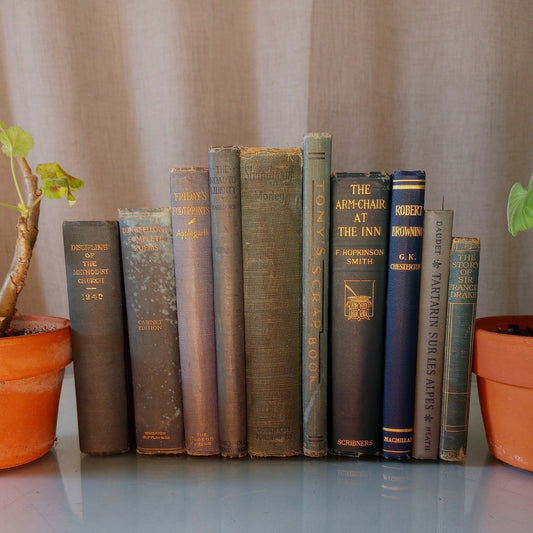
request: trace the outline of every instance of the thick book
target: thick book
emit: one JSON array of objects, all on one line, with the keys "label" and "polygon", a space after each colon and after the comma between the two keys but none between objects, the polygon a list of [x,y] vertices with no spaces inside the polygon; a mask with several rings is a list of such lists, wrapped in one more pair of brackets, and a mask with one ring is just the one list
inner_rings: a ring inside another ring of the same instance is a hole
[{"label": "thick book", "polygon": [[214,287],[214,304],[217,372],[220,451],[222,456],[232,458],[244,457],[247,453],[244,322],[243,276],[242,271],[242,249],[240,179],[240,151],[238,147],[212,147],[209,151],[209,174]]},{"label": "thick book", "polygon": [[119,235],[117,221],[64,221],[63,226],[63,236],[70,323],[80,451],[87,454],[105,454],[122,453],[128,451],[132,443],[132,414],[129,361]]},{"label": "thick book", "polygon": [[188,455],[215,455],[220,453],[218,413],[217,368],[215,332],[211,215],[208,168],[173,168],[170,172],[170,192],[174,248],[177,303],[179,327],[179,338],[186,447]]},{"label": "thick book", "polygon": [[441,428],[440,443],[440,458],[449,461],[462,461],[466,458],[469,412],[473,347],[478,289],[480,242],[479,238],[453,237],[451,249],[445,348],[442,390]]},{"label": "thick book", "polygon": [[390,213],[390,175],[380,172],[367,173],[333,173],[331,187],[330,359],[331,379],[330,409],[330,451],[335,454],[352,456],[377,455],[381,450],[381,421],[386,285],[388,261],[388,236]]},{"label": "thick book", "polygon": [[391,204],[389,236],[389,251],[387,285],[384,368],[382,453],[384,458],[402,460],[410,458],[412,453],[418,322],[425,182],[425,171],[394,171],[391,182]]},{"label": "thick book", "polygon": [[302,327],[301,323],[302,241],[302,148],[247,148],[241,150],[241,193],[246,364],[248,451],[251,456],[287,456],[300,454],[302,450],[302,394],[301,379]]},{"label": "thick book", "polygon": [[424,214],[418,331],[417,360],[415,386],[415,397],[413,455],[413,459],[437,460],[439,454],[440,420],[442,383],[448,289],[449,263],[453,221],[453,210],[426,210]]},{"label": "thick book", "polygon": [[170,208],[141,208],[137,209],[118,209],[119,220],[131,363],[137,452],[141,454],[176,454],[185,452],[178,341],[178,333]]},{"label": "thick book", "polygon": [[303,452],[306,456],[318,457],[328,454],[327,416],[328,337],[329,249],[331,156],[332,139],[329,133],[309,133],[304,136],[303,145],[303,232],[302,333],[302,376]]}]

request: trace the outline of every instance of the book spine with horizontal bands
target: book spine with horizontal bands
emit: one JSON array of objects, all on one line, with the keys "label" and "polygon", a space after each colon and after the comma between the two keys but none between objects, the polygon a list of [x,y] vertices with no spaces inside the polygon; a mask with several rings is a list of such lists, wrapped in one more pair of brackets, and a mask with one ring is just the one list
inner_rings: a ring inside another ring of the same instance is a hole
[{"label": "book spine with horizontal bands", "polygon": [[335,454],[357,456],[378,454],[381,449],[381,411],[385,308],[388,237],[390,210],[390,176],[384,173],[337,173],[333,175],[331,190],[331,262],[330,311],[331,409],[330,416],[331,426],[330,451]]},{"label": "book spine with horizontal bands", "polygon": [[80,450],[87,454],[105,454],[122,453],[129,450],[132,438],[132,416],[129,363],[119,236],[117,221],[64,221],[63,226],[63,236],[74,370]]},{"label": "book spine with horizontal bands", "polygon": [[170,208],[146,208],[142,209],[119,209],[119,220],[132,371],[137,452],[143,454],[176,454],[185,452],[179,358],[176,301],[174,285],[174,269]]},{"label": "book spine with horizontal bands", "polygon": [[387,285],[383,403],[383,456],[388,459],[409,459],[412,453],[414,409],[419,300],[425,181],[425,171],[395,171],[392,176],[391,189],[391,212],[389,236],[389,261]]},{"label": "book spine with horizontal bands", "polygon": [[209,150],[209,172],[213,262],[215,326],[220,444],[221,456],[234,458],[245,456],[247,452],[244,323],[244,307],[243,292],[240,183],[240,151],[238,147],[214,147]]},{"label": "book spine with horizontal bands", "polygon": [[413,459],[437,460],[439,452],[440,418],[446,315],[448,291],[449,263],[453,221],[453,210],[426,210],[424,216],[420,289],[420,296],[415,393]]},{"label": "book spine with horizontal bands", "polygon": [[330,134],[322,133],[309,133],[304,136],[303,147],[303,274],[302,315],[303,347],[302,362],[303,420],[303,454],[312,457],[320,457],[328,454],[327,421],[328,330],[329,251],[331,154],[332,139]]},{"label": "book spine with horizontal bands", "polygon": [[215,455],[220,453],[218,414],[217,369],[215,331],[210,197],[208,168],[175,168],[170,171],[170,190],[174,247],[177,303],[179,328],[179,339],[182,380],[186,449],[189,455]]},{"label": "book spine with horizontal bands", "polygon": [[302,152],[300,148],[279,149],[248,148],[241,150],[241,192],[245,321],[248,446],[251,456],[286,456],[299,454],[302,450],[302,411],[301,369],[302,337],[301,314],[302,252]]},{"label": "book spine with horizontal bands", "polygon": [[440,449],[440,458],[449,461],[463,461],[466,457],[470,399],[473,346],[477,303],[480,245],[479,238],[455,237],[452,240],[450,259],[450,272],[448,296],[447,317],[442,394]]}]

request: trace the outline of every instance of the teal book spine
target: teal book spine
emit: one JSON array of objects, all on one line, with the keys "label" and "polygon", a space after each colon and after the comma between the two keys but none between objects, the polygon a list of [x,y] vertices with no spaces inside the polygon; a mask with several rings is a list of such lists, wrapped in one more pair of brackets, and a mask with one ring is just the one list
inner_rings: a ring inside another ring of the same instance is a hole
[{"label": "teal book spine", "polygon": [[328,451],[327,424],[328,327],[329,258],[330,200],[331,158],[332,137],[328,133],[309,133],[304,136],[303,147],[303,256],[302,333],[303,360],[302,365],[303,452],[305,456],[316,457],[327,455]]},{"label": "teal book spine", "polygon": [[179,360],[177,314],[174,281],[174,268],[170,208],[141,208],[137,209],[122,209],[118,211],[131,363],[137,452],[141,454],[176,454],[185,452],[184,438],[181,378]]},{"label": "teal book spine", "polygon": [[450,258],[450,273],[448,295],[447,320],[442,391],[441,433],[440,438],[440,458],[449,461],[463,461],[466,457],[471,383],[472,361],[477,301],[480,249],[480,242],[478,238],[453,237]]},{"label": "teal book spine", "polygon": [[381,447],[381,411],[384,338],[388,237],[390,210],[390,176],[385,173],[334,173],[331,185],[331,199],[330,332],[330,452],[337,455],[360,456],[373,456],[379,454]]},{"label": "teal book spine", "polygon": [[240,151],[238,147],[212,147],[209,151],[209,173],[213,264],[215,328],[217,371],[220,448],[222,456],[232,458],[244,457],[247,452],[244,323],[244,317],[241,212],[240,189]]},{"label": "teal book spine", "polygon": [[425,171],[397,171],[393,173],[391,185],[391,211],[389,237],[389,253],[387,286],[383,402],[383,457],[387,459],[405,460],[411,458],[413,441],[414,407],[421,265],[425,184]]}]

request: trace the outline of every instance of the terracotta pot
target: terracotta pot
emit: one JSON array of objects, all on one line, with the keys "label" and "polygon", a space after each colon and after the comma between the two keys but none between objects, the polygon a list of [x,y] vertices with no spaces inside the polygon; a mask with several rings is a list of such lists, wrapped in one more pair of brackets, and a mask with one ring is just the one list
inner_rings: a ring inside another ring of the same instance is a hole
[{"label": "terracotta pot", "polygon": [[70,325],[67,319],[27,315],[13,321],[17,329],[44,330],[44,332],[8,337],[0,339],[0,468],[7,468],[27,463],[41,457],[49,451],[54,443],[60,394],[65,367],[71,362]]},{"label": "terracotta pot", "polygon": [[489,449],[494,456],[507,463],[520,468],[533,471],[533,337],[497,333],[498,328],[506,329],[512,323],[524,328],[533,325],[533,316],[500,316],[480,318],[476,322],[473,369],[477,377],[478,389],[481,408]]}]

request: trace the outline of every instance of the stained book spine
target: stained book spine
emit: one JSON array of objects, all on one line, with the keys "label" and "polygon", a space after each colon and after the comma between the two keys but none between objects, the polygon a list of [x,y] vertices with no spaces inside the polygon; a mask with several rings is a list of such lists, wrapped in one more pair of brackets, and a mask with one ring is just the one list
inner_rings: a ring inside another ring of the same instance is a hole
[{"label": "stained book spine", "polygon": [[215,455],[220,453],[218,414],[217,370],[215,328],[211,222],[208,168],[175,168],[170,171],[170,191],[175,261],[176,288],[179,328],[179,340],[182,377],[185,435],[187,453],[191,455]]},{"label": "stained book spine", "polygon": [[390,211],[390,175],[376,172],[371,174],[353,173],[337,173],[333,175],[331,189],[331,277],[330,292],[331,428],[330,451],[335,454],[356,456],[367,455],[377,455],[381,449],[381,410],[383,361],[388,238]]},{"label": "stained book spine", "polygon": [[449,461],[463,461],[466,457],[471,381],[472,360],[476,313],[478,286],[480,239],[455,237],[452,240],[450,260],[450,272],[448,296],[447,317],[442,395],[441,433],[440,438],[440,458]]},{"label": "stained book spine", "polygon": [[63,235],[74,369],[80,451],[87,454],[104,454],[123,453],[130,449],[133,434],[130,430],[132,417],[129,381],[129,363],[118,225],[117,221],[65,221],[63,225]]},{"label": "stained book spine", "polygon": [[418,322],[424,199],[425,185],[425,171],[397,171],[393,173],[391,184],[391,211],[389,237],[389,260],[387,286],[383,401],[383,456],[388,459],[409,459],[412,453]]},{"label": "stained book spine", "polygon": [[174,454],[184,452],[183,412],[181,397],[181,382],[179,360],[176,303],[174,287],[174,270],[171,225],[169,208],[147,208],[143,209],[119,209],[119,220],[131,361],[137,450],[140,454]]},{"label": "stained book spine", "polygon": [[236,147],[214,147],[209,150],[209,173],[213,262],[215,329],[217,369],[219,426],[221,455],[229,458],[244,457],[247,453],[244,330],[244,314],[242,256],[240,180],[240,150]]},{"label": "stained book spine", "polygon": [[424,216],[420,289],[417,355],[417,365],[415,385],[415,396],[413,458],[417,459],[436,460],[439,454],[440,421],[442,382],[448,290],[449,263],[453,221],[453,210],[426,210]]},{"label": "stained book spine", "polygon": [[278,149],[249,148],[241,150],[241,190],[246,364],[248,445],[250,456],[287,456],[299,454],[302,450],[302,399],[301,376],[302,331],[301,318],[302,248],[302,152],[300,148]]},{"label": "stained book spine", "polygon": [[328,454],[327,421],[328,330],[329,254],[331,152],[332,140],[330,134],[305,134],[303,145],[303,262],[302,342],[303,442],[303,454],[312,457],[323,456]]}]

